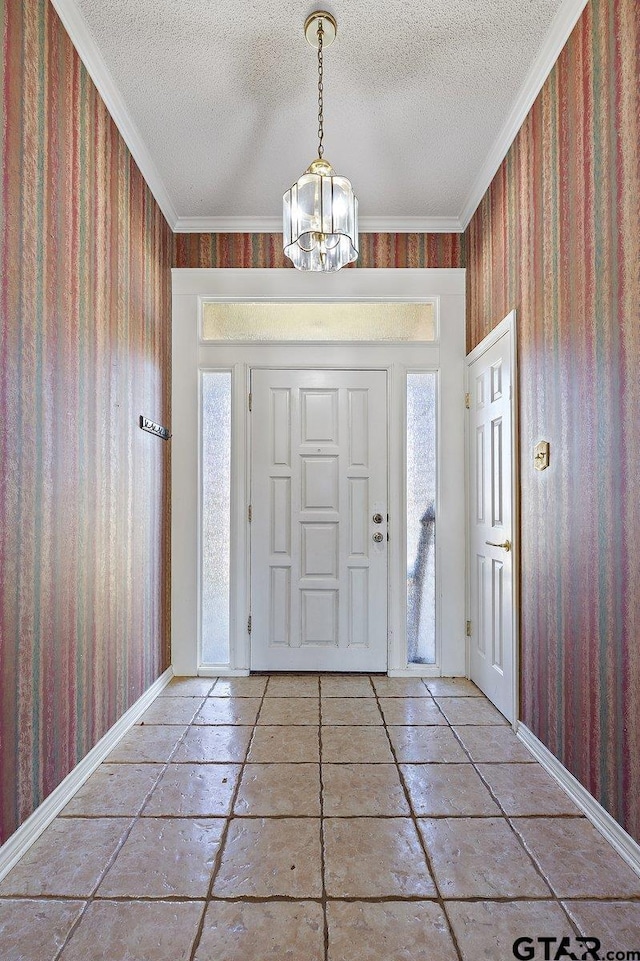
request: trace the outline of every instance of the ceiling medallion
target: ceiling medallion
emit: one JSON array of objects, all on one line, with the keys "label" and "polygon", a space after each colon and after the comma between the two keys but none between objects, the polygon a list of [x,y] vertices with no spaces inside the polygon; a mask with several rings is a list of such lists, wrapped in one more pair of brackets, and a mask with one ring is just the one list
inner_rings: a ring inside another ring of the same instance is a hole
[{"label": "ceiling medallion", "polygon": [[336,19],[325,11],[316,11],[305,20],[304,30],[307,41],[318,49],[318,156],[299,179],[283,196],[283,232],[284,252],[298,270],[335,271],[358,259],[358,202],[349,180],[336,174],[330,163],[324,158],[323,83],[323,50],[335,40],[337,33]]}]

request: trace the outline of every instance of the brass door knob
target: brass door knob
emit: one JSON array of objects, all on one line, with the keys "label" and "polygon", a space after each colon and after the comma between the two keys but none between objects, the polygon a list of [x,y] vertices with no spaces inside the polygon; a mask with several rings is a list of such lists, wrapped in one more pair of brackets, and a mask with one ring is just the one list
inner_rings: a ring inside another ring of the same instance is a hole
[{"label": "brass door knob", "polygon": [[511,549],[511,543],[509,539],[508,539],[501,543],[498,543],[486,541],[486,545],[498,547],[503,549],[508,553]]}]

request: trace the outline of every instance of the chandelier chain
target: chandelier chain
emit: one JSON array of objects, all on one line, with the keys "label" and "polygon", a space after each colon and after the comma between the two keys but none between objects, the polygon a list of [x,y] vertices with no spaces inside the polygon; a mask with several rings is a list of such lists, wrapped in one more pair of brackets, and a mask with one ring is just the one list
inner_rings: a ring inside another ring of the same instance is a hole
[{"label": "chandelier chain", "polygon": [[324,148],[323,143],[324,132],[323,125],[324,121],[323,114],[323,38],[324,32],[321,18],[318,23],[317,35],[318,37],[318,136],[319,140],[318,153],[319,158],[323,157]]}]

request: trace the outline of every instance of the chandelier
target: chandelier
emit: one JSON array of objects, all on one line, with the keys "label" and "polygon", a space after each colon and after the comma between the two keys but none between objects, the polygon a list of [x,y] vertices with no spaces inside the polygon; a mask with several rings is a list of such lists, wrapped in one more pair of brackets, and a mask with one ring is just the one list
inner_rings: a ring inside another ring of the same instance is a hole
[{"label": "chandelier", "polygon": [[323,50],[334,41],[337,33],[336,19],[325,11],[316,11],[307,18],[304,29],[307,41],[318,50],[318,156],[299,179],[283,196],[283,232],[284,252],[298,270],[335,271],[358,259],[358,202],[349,179],[337,175],[329,162],[324,158],[323,79]]}]

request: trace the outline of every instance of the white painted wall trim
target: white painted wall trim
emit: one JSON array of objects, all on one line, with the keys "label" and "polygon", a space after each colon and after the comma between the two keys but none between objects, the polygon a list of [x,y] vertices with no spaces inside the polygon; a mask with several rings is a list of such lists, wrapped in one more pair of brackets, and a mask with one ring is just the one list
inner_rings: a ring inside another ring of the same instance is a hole
[{"label": "white painted wall trim", "polygon": [[[175,233],[278,233],[282,231],[282,217],[178,217],[174,225]],[[359,218],[359,233],[462,233],[463,229],[460,219],[456,217],[382,217],[371,216]]]},{"label": "white painted wall trim", "polygon": [[[425,666],[407,668],[402,638],[406,619],[391,592],[389,612],[390,637],[389,670],[402,676],[464,673],[464,585],[457,575],[464,565],[464,475],[462,446],[464,413],[463,406],[465,269],[360,269],[328,274],[271,269],[217,269],[197,268],[172,270],[173,317],[172,476],[172,661],[176,674],[220,674],[247,670],[249,659],[248,636],[243,628],[248,612],[246,589],[248,585],[246,503],[237,501],[236,522],[231,564],[238,593],[231,606],[241,633],[231,637],[231,668],[199,667],[197,646],[198,522],[193,505],[198,505],[198,368],[233,369],[241,359],[243,367],[236,370],[236,383],[245,383],[249,366],[342,368],[348,366],[372,368],[404,366],[403,370],[424,366],[416,357],[416,349],[439,352],[438,361],[448,375],[441,383],[441,411],[448,410],[446,424],[442,425],[442,472],[439,484],[441,523],[448,516],[448,550],[440,555],[442,583],[449,583],[449,603],[443,607],[440,620],[442,635],[451,641],[442,648],[439,670]],[[421,348],[417,345],[343,344],[219,344],[198,342],[200,302],[209,299],[218,301],[377,302],[438,300],[439,343]],[[402,511],[404,494],[391,471],[390,501]],[[236,466],[237,490],[248,498],[248,474]],[[389,449],[393,464],[402,463],[403,451],[400,441]],[[402,563],[398,540],[391,539],[392,565]],[[311,360],[311,351],[321,352],[320,360]],[[244,410],[241,399],[235,410]]]},{"label": "white painted wall trim", "polygon": [[603,836],[632,869],[640,875],[640,846],[534,734],[527,726],[519,721],[516,732],[518,737],[542,766],[547,771]]},{"label": "white painted wall trim", "polygon": [[29,849],[90,776],[171,680],[174,672],[170,666],[120,718],[43,802],[0,848],[0,882],[11,869]]},{"label": "white painted wall trim", "polygon": [[563,0],[553,21],[544,44],[531,67],[509,114],[483,164],[459,216],[462,230],[466,229],[474,213],[487,190],[525,120],[541,89],[564,47],[588,0]]},{"label": "white painted wall trim", "polygon": [[95,85],[132,156],[140,170],[171,229],[175,229],[177,214],[169,195],[150,153],[131,116],[84,18],[73,0],[52,0],[53,5],[77,52]]},{"label": "white painted wall trim", "polygon": [[[128,111],[125,102],[80,11],[73,0],[51,0],[75,48],[172,230],[176,232],[247,232],[251,233],[276,232],[281,229],[280,217],[179,217],[150,152]],[[588,0],[563,0],[540,52],[528,74],[509,115],[485,161],[459,216],[431,217],[360,217],[360,232],[402,233],[409,232],[425,233],[464,232],[473,214],[506,154]]]}]

